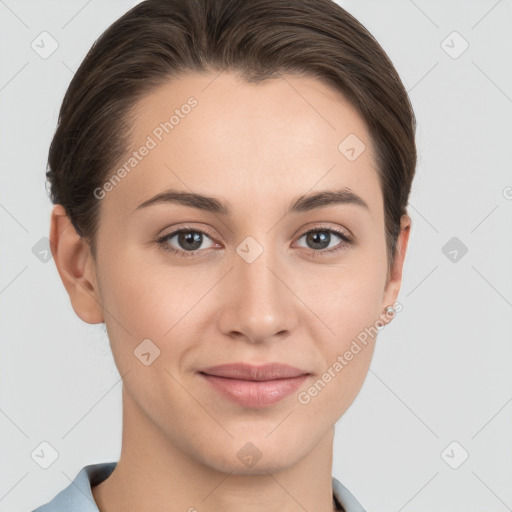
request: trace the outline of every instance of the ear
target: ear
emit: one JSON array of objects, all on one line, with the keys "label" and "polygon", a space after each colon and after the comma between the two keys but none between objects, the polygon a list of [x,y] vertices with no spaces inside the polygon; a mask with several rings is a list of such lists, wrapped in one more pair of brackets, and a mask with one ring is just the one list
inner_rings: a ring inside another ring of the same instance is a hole
[{"label": "ear", "polygon": [[96,277],[94,262],[90,249],[89,243],[78,234],[66,213],[62,205],[58,204],[53,207],[51,215],[50,232],[50,246],[53,258],[62,281],[70,298],[72,306],[76,314],[84,321],[91,324],[96,324],[104,321],[103,310],[101,303]]},{"label": "ear", "polygon": [[[388,279],[384,291],[381,311],[384,311],[386,307],[394,305],[397,299],[402,280],[402,272],[409,239],[411,224],[411,218],[407,215],[402,215],[401,220],[401,230],[397,240],[394,263],[388,273]],[[383,322],[388,324],[392,317],[385,315]]]}]

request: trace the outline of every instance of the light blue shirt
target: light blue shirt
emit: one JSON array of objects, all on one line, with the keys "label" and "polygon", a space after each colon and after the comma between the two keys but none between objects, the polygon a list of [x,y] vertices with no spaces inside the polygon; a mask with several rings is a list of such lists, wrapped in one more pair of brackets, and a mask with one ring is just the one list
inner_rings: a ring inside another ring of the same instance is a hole
[{"label": "light blue shirt", "polygon": [[[37,508],[31,512],[100,512],[95,502],[92,494],[91,487],[97,485],[110,476],[118,462],[108,462],[106,463],[91,464],[82,468],[73,481],[65,488],[61,491],[49,502]],[[365,510],[350,492],[336,478],[332,477],[333,489],[333,497],[340,511],[345,512],[365,512]]]}]

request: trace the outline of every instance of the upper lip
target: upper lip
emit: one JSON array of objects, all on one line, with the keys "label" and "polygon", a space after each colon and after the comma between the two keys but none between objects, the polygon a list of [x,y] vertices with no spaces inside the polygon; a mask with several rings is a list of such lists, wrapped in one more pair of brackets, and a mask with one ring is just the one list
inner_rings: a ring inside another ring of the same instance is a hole
[{"label": "upper lip", "polygon": [[232,363],[206,368],[199,371],[203,373],[210,375],[242,380],[263,381],[291,378],[308,374],[308,372],[289,365],[277,363],[270,363],[262,365],[252,365],[245,363]]}]

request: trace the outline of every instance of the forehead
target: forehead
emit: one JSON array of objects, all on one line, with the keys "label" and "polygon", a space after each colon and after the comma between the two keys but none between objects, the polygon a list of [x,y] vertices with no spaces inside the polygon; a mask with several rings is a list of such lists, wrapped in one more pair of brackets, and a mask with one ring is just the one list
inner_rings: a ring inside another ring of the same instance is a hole
[{"label": "forehead", "polygon": [[118,202],[118,207],[131,211],[144,200],[170,187],[212,196],[223,196],[231,204],[268,201],[268,206],[283,198],[288,205],[289,199],[316,189],[347,187],[365,198],[366,203],[381,208],[380,190],[373,155],[373,147],[364,121],[341,93],[315,79],[288,75],[256,84],[249,83],[231,73],[224,72],[219,74],[190,74],[161,86],[145,96],[134,107],[131,118],[132,128],[130,146],[126,155],[116,168],[124,167],[123,180],[107,197],[107,203]]}]

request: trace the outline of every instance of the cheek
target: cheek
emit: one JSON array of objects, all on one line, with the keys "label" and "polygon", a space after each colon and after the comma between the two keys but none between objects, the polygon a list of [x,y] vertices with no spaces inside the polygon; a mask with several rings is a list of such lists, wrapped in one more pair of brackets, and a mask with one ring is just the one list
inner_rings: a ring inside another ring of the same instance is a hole
[{"label": "cheek", "polygon": [[378,332],[376,323],[380,301],[381,292],[376,288],[370,272],[365,280],[358,274],[352,274],[350,278],[340,278],[336,286],[331,284],[328,292],[311,298],[312,303],[317,305],[315,312],[322,321],[315,319],[310,322],[310,337],[315,341],[318,351],[321,356],[320,373],[308,388],[302,389],[302,394],[297,397],[300,405],[315,411],[319,414],[327,414],[330,422],[334,422],[347,410],[358,394],[366,378],[372,359]]},{"label": "cheek", "polygon": [[305,277],[297,293],[303,300],[310,310],[312,316],[316,316],[316,331],[311,333],[313,339],[324,339],[329,348],[329,353],[333,350],[340,350],[363,330],[375,324],[380,312],[384,283],[384,262],[358,256],[337,267],[324,268]]},{"label": "cheek", "polygon": [[191,348],[190,343],[180,348],[180,340],[190,340],[196,338],[193,331],[199,327],[198,322],[202,322],[204,307],[208,299],[202,302],[201,298],[215,285],[217,277],[204,266],[202,270],[167,265],[160,260],[158,264],[132,249],[124,252],[120,250],[106,258],[102,267],[102,300],[106,310],[105,316],[114,357],[124,366],[129,363],[134,349],[145,339],[151,339],[160,350],[164,350],[172,339],[174,357]]},{"label": "cheek", "polygon": [[312,319],[306,323],[310,338],[316,341],[322,359],[323,373],[314,389],[306,390],[305,400],[315,397],[315,393],[319,394],[318,404],[322,403],[327,407],[331,399],[340,413],[347,409],[359,391],[366,377],[371,361],[378,332],[377,328],[383,292],[384,262],[362,256],[354,262],[330,271],[315,274],[315,286],[308,286],[309,292],[305,303],[311,306],[312,314],[307,317]]},{"label": "cheek", "polygon": [[151,278],[151,273],[144,262],[135,258],[133,252],[129,250],[124,250],[118,237],[112,236],[107,240],[103,239],[99,277],[101,301],[105,311],[105,322],[107,326],[110,343],[114,358],[121,372],[132,364],[133,350],[145,339],[156,339],[163,328],[156,323],[155,312],[155,304],[158,293]]}]

